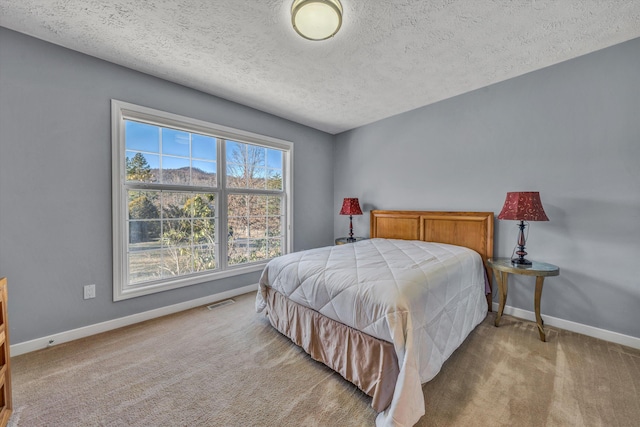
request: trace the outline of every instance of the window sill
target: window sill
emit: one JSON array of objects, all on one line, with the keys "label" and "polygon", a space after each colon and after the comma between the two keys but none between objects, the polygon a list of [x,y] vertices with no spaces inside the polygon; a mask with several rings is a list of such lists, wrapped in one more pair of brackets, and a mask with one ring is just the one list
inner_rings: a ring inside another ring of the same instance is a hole
[{"label": "window sill", "polygon": [[207,274],[180,278],[169,282],[155,283],[122,289],[120,292],[114,293],[113,300],[119,301],[160,292],[209,282],[225,278],[232,277],[255,272],[263,270],[268,261],[253,263],[249,265],[232,268],[222,271],[218,271]]}]

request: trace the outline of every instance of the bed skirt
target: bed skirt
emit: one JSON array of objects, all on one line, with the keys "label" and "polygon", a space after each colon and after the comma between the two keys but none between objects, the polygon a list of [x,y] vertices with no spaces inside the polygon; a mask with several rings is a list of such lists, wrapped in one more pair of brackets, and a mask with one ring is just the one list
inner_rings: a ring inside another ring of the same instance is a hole
[{"label": "bed skirt", "polygon": [[391,402],[394,392],[399,371],[396,353],[393,344],[373,337],[322,315],[316,311],[291,301],[270,287],[266,287],[267,293],[267,316],[272,326],[306,351],[313,359],[323,363],[340,374],[372,398],[371,406],[378,412],[383,411]]}]

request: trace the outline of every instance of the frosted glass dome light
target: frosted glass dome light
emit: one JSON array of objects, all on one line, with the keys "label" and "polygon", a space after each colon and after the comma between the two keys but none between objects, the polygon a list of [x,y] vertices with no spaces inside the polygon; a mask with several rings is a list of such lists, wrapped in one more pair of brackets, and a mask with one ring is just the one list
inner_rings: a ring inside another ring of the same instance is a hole
[{"label": "frosted glass dome light", "polygon": [[292,15],[292,24],[297,33],[303,37],[310,40],[324,40],[333,36],[339,31],[342,23],[342,6],[339,0],[294,0],[291,11]]}]

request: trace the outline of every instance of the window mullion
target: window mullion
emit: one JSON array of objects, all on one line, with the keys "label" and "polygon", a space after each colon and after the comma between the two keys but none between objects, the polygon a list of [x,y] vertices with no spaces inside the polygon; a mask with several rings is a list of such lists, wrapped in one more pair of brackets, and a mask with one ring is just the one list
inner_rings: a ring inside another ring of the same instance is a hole
[{"label": "window mullion", "polygon": [[178,192],[183,191],[183,192],[206,193],[213,193],[218,191],[218,188],[214,187],[198,186],[188,186],[177,184],[159,184],[149,183],[133,182],[129,182],[124,184],[125,190],[146,190],[167,191]]},{"label": "window mullion", "polygon": [[219,215],[219,246],[218,250],[219,258],[219,263],[222,269],[227,269],[228,265],[228,205],[227,198],[226,157],[226,140],[219,138],[218,140],[217,149],[218,161],[217,166],[219,181],[220,192],[219,203],[220,210]]}]

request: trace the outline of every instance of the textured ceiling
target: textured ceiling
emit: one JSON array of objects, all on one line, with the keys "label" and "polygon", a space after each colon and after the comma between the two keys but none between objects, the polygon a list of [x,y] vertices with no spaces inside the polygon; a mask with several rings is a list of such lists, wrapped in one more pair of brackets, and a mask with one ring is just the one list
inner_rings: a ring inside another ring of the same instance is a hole
[{"label": "textured ceiling", "polygon": [[44,40],[295,121],[331,133],[337,133],[482,87],[640,36],[640,0],[343,0],[344,18],[342,29],[334,38],[319,42],[308,41],[297,35],[290,24],[290,0],[0,0],[0,25]]}]

